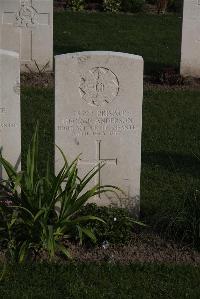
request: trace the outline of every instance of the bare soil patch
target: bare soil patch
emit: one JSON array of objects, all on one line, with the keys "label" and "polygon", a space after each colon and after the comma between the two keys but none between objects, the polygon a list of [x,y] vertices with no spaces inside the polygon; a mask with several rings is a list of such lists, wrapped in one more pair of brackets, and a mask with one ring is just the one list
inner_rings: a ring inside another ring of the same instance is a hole
[{"label": "bare soil patch", "polygon": [[25,73],[21,74],[21,86],[24,87],[42,88],[53,88],[54,86],[54,74],[53,72],[45,73],[36,73],[33,72],[29,73]]},{"label": "bare soil patch", "polygon": [[183,246],[176,244],[173,242],[166,241],[157,235],[153,233],[139,233],[141,234],[134,233],[131,240],[128,244],[124,245],[112,245],[105,247],[104,245],[96,247],[90,248],[71,243],[68,243],[68,245],[74,259],[74,260],[82,262],[100,262],[105,261],[114,263],[118,263],[127,264],[135,262],[147,262],[166,263],[185,264],[200,265],[200,252],[196,251],[188,246]]},{"label": "bare soil patch", "polygon": [[[151,232],[144,232],[142,233],[133,233],[132,238],[127,245],[114,245],[108,244],[105,246],[104,244],[97,246],[92,246],[80,245],[74,242],[66,242],[66,244],[72,257],[72,261],[77,262],[91,262],[100,263],[104,262],[122,264],[127,265],[136,262],[144,263],[175,264],[180,264],[198,266],[200,265],[200,253],[189,246],[184,246],[171,241],[166,241],[156,234]],[[36,262],[48,261],[47,253],[41,251],[40,254],[36,256],[29,257],[28,261],[38,261]],[[53,262],[60,263],[70,262],[62,256],[56,256]],[[5,261],[5,254],[2,250],[0,253],[0,260],[1,262]]]}]

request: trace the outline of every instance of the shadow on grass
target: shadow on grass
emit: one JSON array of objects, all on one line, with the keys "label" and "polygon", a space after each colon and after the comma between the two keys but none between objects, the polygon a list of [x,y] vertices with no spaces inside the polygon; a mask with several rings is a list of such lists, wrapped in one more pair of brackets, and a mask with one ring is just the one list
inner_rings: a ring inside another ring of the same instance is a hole
[{"label": "shadow on grass", "polygon": [[164,168],[169,171],[178,173],[180,172],[189,174],[193,176],[200,176],[200,157],[198,158],[197,156],[190,154],[192,155],[174,153],[170,152],[158,151],[160,152],[142,152],[142,163],[143,163],[156,167],[160,167]]}]

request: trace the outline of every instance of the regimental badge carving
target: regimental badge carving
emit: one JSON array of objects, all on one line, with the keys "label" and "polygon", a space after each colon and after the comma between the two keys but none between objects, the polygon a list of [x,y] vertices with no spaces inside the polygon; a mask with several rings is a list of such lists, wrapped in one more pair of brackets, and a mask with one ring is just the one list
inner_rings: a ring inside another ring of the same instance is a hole
[{"label": "regimental badge carving", "polygon": [[102,67],[96,67],[91,69],[83,76],[82,76],[79,88],[81,96],[82,99],[92,106],[102,106],[110,103],[115,99],[119,92],[119,81],[116,75],[110,70],[106,68]]},{"label": "regimental badge carving", "polygon": [[20,9],[16,14],[16,26],[23,27],[33,27],[37,25],[38,25],[38,21],[39,15],[36,9],[26,0],[25,0],[23,1],[22,1]]}]

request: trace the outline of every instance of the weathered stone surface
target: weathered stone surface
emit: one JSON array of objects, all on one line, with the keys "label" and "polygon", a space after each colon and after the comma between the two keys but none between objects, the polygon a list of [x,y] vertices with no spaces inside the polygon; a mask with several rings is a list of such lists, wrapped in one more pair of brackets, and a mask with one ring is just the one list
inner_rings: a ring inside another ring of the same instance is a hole
[{"label": "weathered stone surface", "polygon": [[[53,66],[53,0],[1,0],[0,4],[1,18],[1,24],[5,31],[14,27],[20,31],[20,52],[21,70],[26,72],[27,71],[39,71],[37,70],[44,71],[42,70],[48,71],[52,70]],[[10,39],[10,42],[15,43],[16,37],[12,42]]]},{"label": "weathered stone surface", "polygon": [[[94,201],[101,205],[117,205],[125,206],[134,209],[138,214],[140,195],[141,140],[142,118],[143,78],[143,59],[139,56],[128,54],[112,52],[83,52],[56,56],[55,61],[55,70],[56,74],[55,85],[55,142],[65,152],[68,159],[72,161],[75,157],[82,153],[79,163],[80,173],[82,176],[87,171],[99,163],[105,163],[105,165],[98,173],[92,183],[108,184],[115,185],[123,189],[125,193],[118,198],[114,194],[110,193],[96,197]],[[56,149],[55,162],[56,173],[64,163],[60,154]]]},{"label": "weathered stone surface", "polygon": [[[0,19],[2,20],[0,23],[0,49],[3,49],[9,51],[20,52],[20,37],[19,28],[12,26],[9,25],[11,24],[4,24],[3,17],[4,19],[4,14],[3,14],[5,3],[7,3],[6,1],[0,1]],[[9,5],[8,6],[8,11],[9,9]],[[9,4],[9,0],[8,3]]]},{"label": "weathered stone surface", "polygon": [[200,77],[200,20],[200,0],[184,0],[183,24],[182,31],[182,38],[181,61],[181,70],[180,68],[181,75],[186,76]]},{"label": "weathered stone surface", "polygon": [[[4,158],[6,158],[11,164],[16,166],[16,169],[20,169],[21,138],[20,110],[20,67],[19,54],[15,52],[2,49],[0,49],[0,147]],[[4,177],[5,173],[0,168],[0,177]]]}]

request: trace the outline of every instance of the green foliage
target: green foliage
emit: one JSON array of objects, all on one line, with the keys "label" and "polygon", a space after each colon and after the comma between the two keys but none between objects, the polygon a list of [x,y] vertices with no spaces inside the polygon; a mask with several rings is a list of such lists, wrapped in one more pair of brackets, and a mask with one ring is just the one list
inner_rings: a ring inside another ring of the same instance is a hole
[{"label": "green foliage", "polygon": [[145,0],[122,0],[122,10],[126,12],[133,12],[131,13],[141,12],[143,9],[145,2]]},{"label": "green foliage", "polygon": [[73,11],[82,11],[85,7],[85,0],[71,0],[71,1],[70,5]]},{"label": "green foliage", "polygon": [[93,214],[105,221],[100,223],[96,221],[93,224],[90,220],[87,224],[87,227],[92,230],[96,237],[97,237],[98,243],[102,243],[106,241],[113,244],[121,243],[125,244],[130,240],[132,233],[134,229],[135,225],[141,225],[145,226],[144,224],[133,219],[129,212],[125,209],[112,207],[108,207],[98,206],[95,204],[88,204],[80,210],[80,215],[82,216],[90,214]]},{"label": "green foliage", "polygon": [[0,284],[2,282],[6,275],[7,266],[6,262],[4,262],[3,267],[3,268],[0,272]]},{"label": "green foliage", "polygon": [[30,254],[37,253],[42,249],[48,252],[49,258],[52,259],[58,251],[70,258],[70,256],[64,241],[77,232],[81,243],[86,234],[94,243],[97,239],[90,228],[85,228],[85,224],[88,220],[92,221],[97,220],[101,222],[104,221],[96,217],[88,215],[78,216],[77,213],[90,198],[100,193],[108,191],[113,191],[118,187],[96,185],[90,189],[86,189],[88,184],[97,173],[102,166],[98,165],[86,174],[84,178],[79,178],[77,165],[79,156],[69,165],[62,151],[60,150],[64,160],[64,164],[58,175],[54,175],[50,174],[48,163],[46,169],[46,174],[42,177],[38,170],[38,130],[37,128],[28,151],[25,170],[21,172],[17,172],[12,165],[0,155],[0,161],[6,171],[8,176],[8,180],[2,181],[0,185],[1,194],[0,209],[0,241],[6,248],[12,260],[20,262],[24,261]]},{"label": "green foliage", "polygon": [[121,0],[103,0],[103,6],[105,10],[113,13],[119,12],[121,9]]}]

